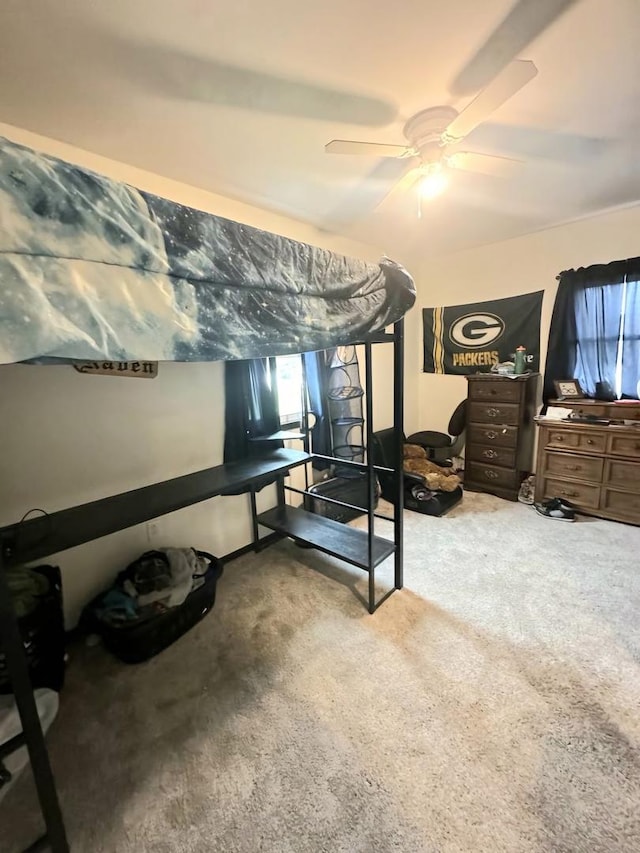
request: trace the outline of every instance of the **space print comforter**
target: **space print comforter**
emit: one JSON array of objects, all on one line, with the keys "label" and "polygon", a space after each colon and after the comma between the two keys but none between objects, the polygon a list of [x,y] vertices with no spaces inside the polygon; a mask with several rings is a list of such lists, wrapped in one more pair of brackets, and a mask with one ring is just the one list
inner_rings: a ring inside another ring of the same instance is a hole
[{"label": "space print comforter", "polygon": [[416,300],[412,278],[400,267],[387,259],[375,266],[174,203],[0,138],[0,363],[58,360],[157,360],[202,361],[249,358],[322,349],[359,340],[401,318]]}]

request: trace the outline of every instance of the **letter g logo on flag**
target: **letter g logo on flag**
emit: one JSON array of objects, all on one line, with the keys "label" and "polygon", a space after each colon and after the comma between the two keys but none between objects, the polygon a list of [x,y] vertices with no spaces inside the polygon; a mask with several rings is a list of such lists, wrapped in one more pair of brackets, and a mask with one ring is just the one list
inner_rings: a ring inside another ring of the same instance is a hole
[{"label": "letter g logo on flag", "polygon": [[449,336],[453,343],[459,346],[467,348],[479,348],[484,347],[496,341],[503,333],[505,329],[504,321],[495,314],[483,313],[474,313],[463,316],[451,324],[449,331]]}]

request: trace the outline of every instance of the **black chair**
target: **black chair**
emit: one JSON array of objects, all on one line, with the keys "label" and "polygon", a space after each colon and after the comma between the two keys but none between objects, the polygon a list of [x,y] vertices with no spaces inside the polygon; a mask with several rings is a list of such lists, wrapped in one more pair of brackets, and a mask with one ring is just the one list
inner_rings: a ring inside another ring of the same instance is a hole
[{"label": "black chair", "polygon": [[[440,516],[447,512],[457,504],[463,498],[463,491],[461,485],[451,492],[429,492],[425,486],[423,478],[416,474],[404,471],[404,490],[403,503],[404,507],[427,515]],[[372,440],[373,461],[375,465],[393,469],[395,460],[396,444],[395,431],[393,427],[373,433]],[[378,472],[378,477],[380,484],[382,497],[393,504],[395,496],[394,475],[389,472]]]},{"label": "black chair", "polygon": [[407,443],[423,446],[429,459],[439,465],[449,465],[451,458],[460,454],[464,446],[466,421],[466,398],[456,408],[448,424],[448,434],[440,432],[427,430],[414,433],[406,439]]}]

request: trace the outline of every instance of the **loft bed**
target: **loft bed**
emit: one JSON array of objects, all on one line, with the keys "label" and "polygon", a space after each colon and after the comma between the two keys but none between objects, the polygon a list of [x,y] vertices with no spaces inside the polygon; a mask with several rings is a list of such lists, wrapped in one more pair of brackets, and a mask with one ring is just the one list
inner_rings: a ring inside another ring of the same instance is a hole
[{"label": "loft bed", "polygon": [[[31,562],[218,495],[249,493],[254,541],[223,558],[224,562],[288,536],[368,571],[368,608],[371,613],[402,583],[403,316],[416,299],[412,279],[401,267],[386,259],[377,265],[358,261],[171,202],[0,138],[0,364],[144,361],[211,361],[265,357],[356,344],[364,344],[366,384],[366,447],[372,444],[372,345],[389,342],[393,345],[394,427],[398,437],[395,473],[397,498],[392,541],[374,535],[376,469],[369,453],[364,463],[339,460],[366,473],[368,488],[367,531],[357,530],[286,503],[285,491],[309,493],[284,484],[290,470],[314,460],[306,441],[303,450],[268,449],[257,458],[218,466],[0,528],[0,639],[23,727],[22,733],[0,747],[0,761],[26,744],[47,832],[28,850],[70,850],[29,676],[28,665],[4,571],[7,566]],[[375,567],[392,555],[394,560],[394,586],[376,602]],[[276,506],[258,515],[255,492],[269,478],[276,483]],[[272,532],[260,537],[260,527]]]}]

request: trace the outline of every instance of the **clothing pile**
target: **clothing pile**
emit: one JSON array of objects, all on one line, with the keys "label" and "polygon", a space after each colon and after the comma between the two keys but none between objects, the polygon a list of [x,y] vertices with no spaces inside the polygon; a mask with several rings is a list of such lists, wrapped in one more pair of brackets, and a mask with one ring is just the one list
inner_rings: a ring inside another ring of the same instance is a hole
[{"label": "clothing pile", "polygon": [[121,660],[128,663],[139,663],[161,652],[201,620],[212,608],[215,602],[217,583],[223,572],[223,562],[211,554],[190,548],[168,548],[145,553],[120,573],[111,589],[95,598],[85,609],[82,619],[83,626],[88,633],[99,635],[107,648]]},{"label": "clothing pile", "polygon": [[42,597],[50,591],[50,580],[43,574],[31,568],[19,565],[6,568],[6,580],[11,596],[13,607],[17,618],[22,619],[35,611]]},{"label": "clothing pile", "polygon": [[100,597],[93,605],[94,613],[100,622],[113,626],[120,626],[126,623],[146,621],[183,604],[189,594],[204,584],[209,563],[205,557],[199,555],[191,548],[167,548],[147,552],[127,567],[118,577],[113,587]]}]

